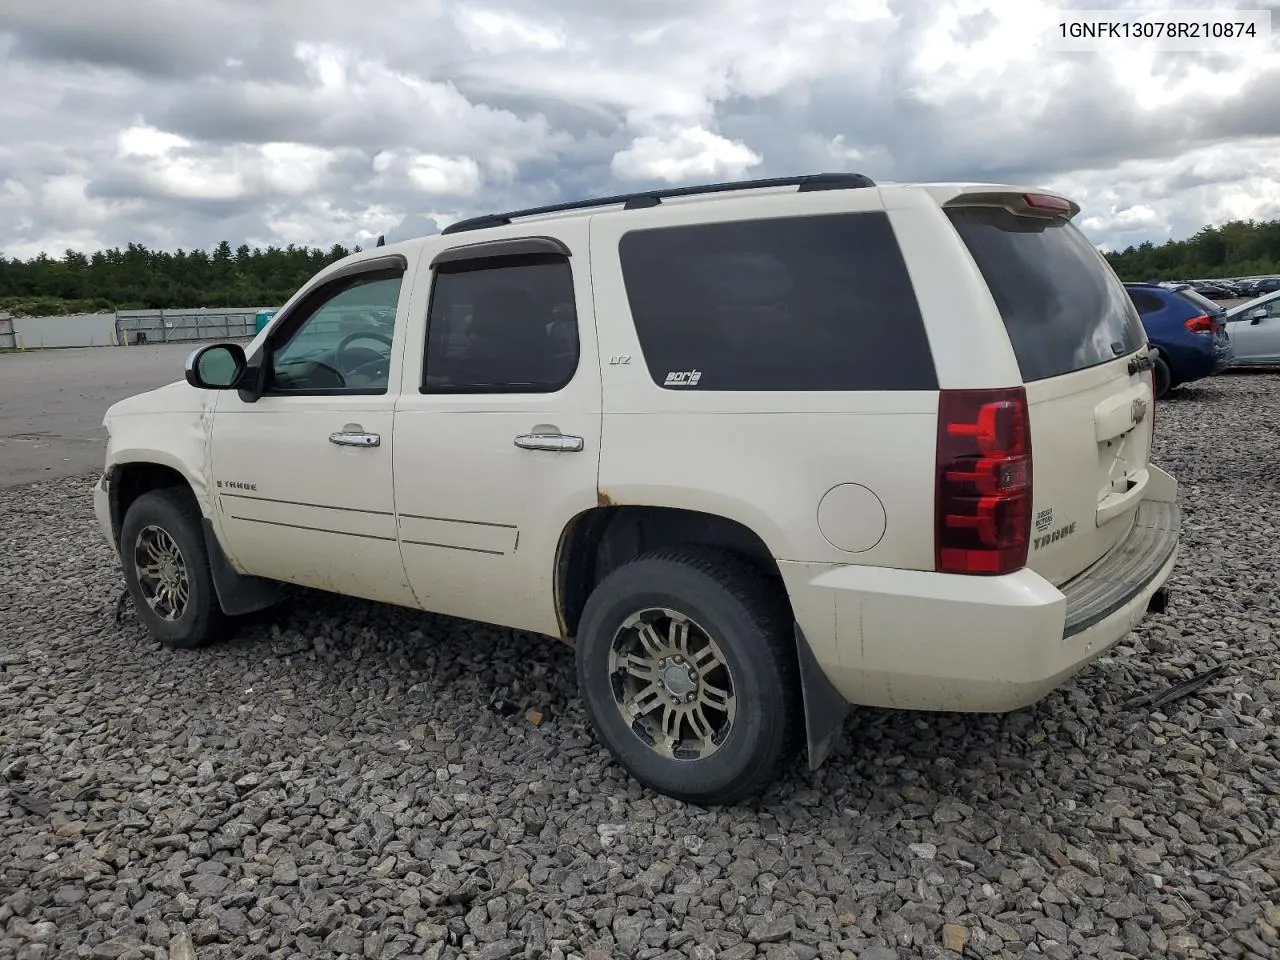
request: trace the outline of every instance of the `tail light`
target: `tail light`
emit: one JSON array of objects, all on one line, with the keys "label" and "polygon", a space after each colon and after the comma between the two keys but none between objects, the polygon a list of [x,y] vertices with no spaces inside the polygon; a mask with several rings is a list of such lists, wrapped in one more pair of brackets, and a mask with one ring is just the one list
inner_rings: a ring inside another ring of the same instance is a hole
[{"label": "tail light", "polygon": [[1218,332],[1219,326],[1216,320],[1215,320],[1207,314],[1203,314],[1192,318],[1185,321],[1184,325],[1189,332],[1200,334],[1210,334]]},{"label": "tail light", "polygon": [[937,438],[935,529],[935,569],[944,573],[998,575],[1025,567],[1030,540],[1032,507],[1032,458],[1029,410],[1024,387],[988,390],[944,390],[940,392]]},{"label": "tail light", "polygon": [[1069,215],[1071,211],[1071,203],[1062,197],[1045,194],[1025,194],[1022,198],[1026,206],[1034,210],[1048,213],[1065,214]]}]

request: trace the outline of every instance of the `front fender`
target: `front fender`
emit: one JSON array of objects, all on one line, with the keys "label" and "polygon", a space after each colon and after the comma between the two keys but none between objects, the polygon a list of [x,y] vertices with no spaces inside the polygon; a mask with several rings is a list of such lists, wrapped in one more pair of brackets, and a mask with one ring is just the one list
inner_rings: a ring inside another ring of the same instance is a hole
[{"label": "front fender", "polygon": [[195,497],[203,516],[210,517],[213,513],[212,492],[209,487],[208,412],[148,413],[113,417],[108,420],[109,438],[104,470],[110,477],[129,464],[153,464],[171,469],[183,477]]},{"label": "front fender", "polygon": [[199,469],[193,467],[187,460],[168,451],[151,447],[130,447],[113,454],[107,459],[104,473],[114,480],[123,469],[133,464],[148,464],[166,467],[181,475],[194,494],[203,516],[208,517],[212,515],[212,503],[207,482]]}]

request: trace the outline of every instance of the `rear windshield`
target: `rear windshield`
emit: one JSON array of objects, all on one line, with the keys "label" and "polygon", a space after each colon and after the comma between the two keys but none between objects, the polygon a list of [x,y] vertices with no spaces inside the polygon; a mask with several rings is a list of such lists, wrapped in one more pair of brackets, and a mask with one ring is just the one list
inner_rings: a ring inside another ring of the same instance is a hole
[{"label": "rear windshield", "polygon": [[1223,308],[1218,304],[1210,300],[1191,288],[1187,288],[1175,291],[1190,301],[1198,308],[1211,315],[1221,312]]},{"label": "rear windshield", "polygon": [[1126,291],[1101,256],[1077,228],[1064,220],[1017,216],[1002,208],[976,207],[948,208],[948,215],[977,264],[997,304],[1026,382],[1058,376],[1110,361],[1138,350],[1147,341],[1139,315]]}]

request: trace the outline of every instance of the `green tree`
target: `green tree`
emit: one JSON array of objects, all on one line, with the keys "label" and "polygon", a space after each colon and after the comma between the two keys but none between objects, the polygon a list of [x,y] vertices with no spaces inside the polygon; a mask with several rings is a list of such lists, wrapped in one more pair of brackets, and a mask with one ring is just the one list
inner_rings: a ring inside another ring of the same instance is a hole
[{"label": "green tree", "polygon": [[1108,260],[1123,280],[1225,278],[1263,274],[1280,274],[1280,220],[1262,221],[1229,221],[1218,226],[1206,226],[1187,240],[1170,240],[1158,246],[1146,242],[1106,254]]},{"label": "green tree", "polygon": [[0,310],[37,315],[134,308],[253,307],[281,304],[318,271],[352,252],[338,244],[327,250],[294,246],[251,249],[243,244],[234,250],[226,240],[211,251],[199,250],[154,251],[136,243],[87,255],[67,249],[59,260],[42,253],[25,261],[0,256]]}]

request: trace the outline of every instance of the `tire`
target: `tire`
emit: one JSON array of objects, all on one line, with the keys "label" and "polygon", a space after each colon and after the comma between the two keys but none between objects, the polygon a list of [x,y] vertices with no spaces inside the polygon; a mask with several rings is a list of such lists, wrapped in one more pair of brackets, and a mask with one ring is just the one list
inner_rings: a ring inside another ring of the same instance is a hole
[{"label": "tire", "polygon": [[[177,487],[143,493],[131,504],[122,523],[119,544],[124,577],[137,613],[149,633],[164,646],[175,648],[196,648],[221,637],[228,622],[219,604],[209,567],[199,510],[191,494]],[[179,603],[181,593],[160,585],[181,583],[185,576],[185,602]],[[141,565],[160,572],[152,576],[142,575]]]},{"label": "tire", "polygon": [[1155,395],[1158,400],[1167,395],[1173,384],[1172,372],[1166,361],[1158,356],[1155,361],[1155,388]]},{"label": "tire", "polygon": [[[772,582],[734,554],[708,549],[669,549],[647,553],[611,572],[595,587],[585,606],[575,644],[579,690],[595,734],[619,763],[641,784],[679,800],[705,804],[732,804],[753,797],[776,779],[797,750],[801,719],[801,695],[792,619],[783,594]],[[635,628],[626,625],[643,611],[651,611],[658,652],[646,648]],[[660,750],[659,743],[672,743],[652,728],[673,717],[677,737],[686,744],[697,740],[696,750]],[[621,667],[615,641],[623,652],[638,653],[647,665],[639,674]],[[629,724],[622,714],[624,702],[649,708]],[[674,642],[683,628],[671,629],[672,619],[664,611],[689,624],[684,644]],[[694,713],[703,721],[695,727]]]}]

